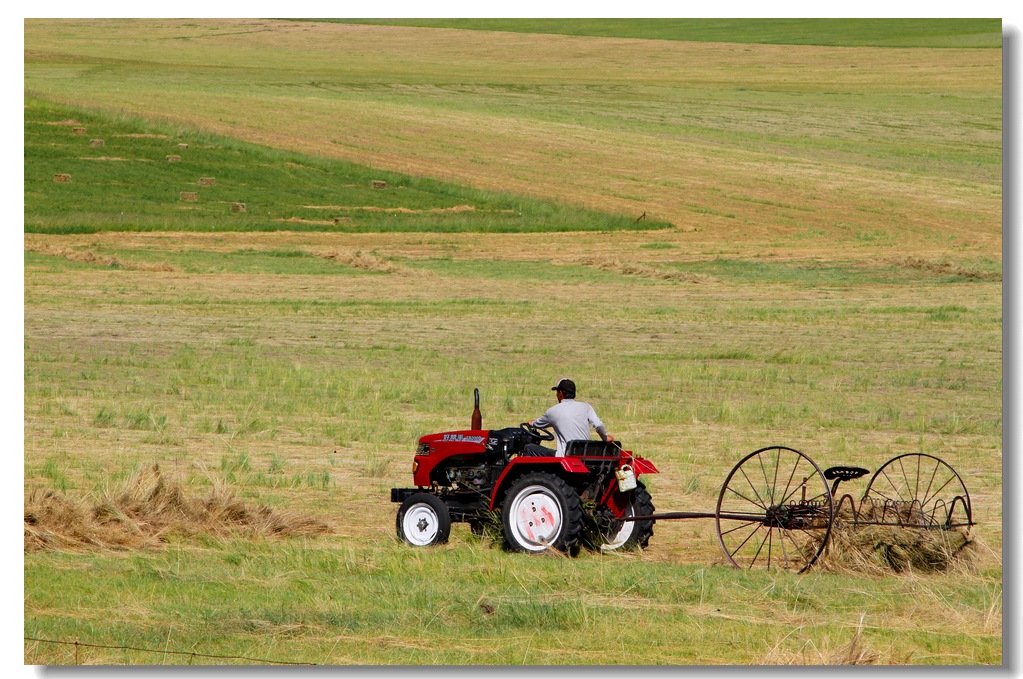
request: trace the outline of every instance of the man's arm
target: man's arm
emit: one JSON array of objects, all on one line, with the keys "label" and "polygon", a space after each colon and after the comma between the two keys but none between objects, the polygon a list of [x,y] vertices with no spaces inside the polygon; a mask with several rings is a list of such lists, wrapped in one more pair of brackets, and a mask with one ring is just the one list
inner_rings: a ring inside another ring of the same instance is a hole
[{"label": "man's arm", "polygon": [[594,428],[601,440],[605,442],[612,441],[613,437],[607,434],[604,424],[596,414],[594,409],[590,406],[589,420]]}]

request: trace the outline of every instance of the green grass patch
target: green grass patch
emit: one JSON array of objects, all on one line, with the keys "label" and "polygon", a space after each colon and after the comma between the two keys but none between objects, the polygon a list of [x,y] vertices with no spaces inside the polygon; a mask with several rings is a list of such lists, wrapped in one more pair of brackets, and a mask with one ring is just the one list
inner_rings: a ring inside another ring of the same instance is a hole
[{"label": "green grass patch", "polygon": [[49,255],[33,251],[26,250],[24,253],[24,266],[28,269],[30,268],[37,271],[55,272],[88,270],[96,268],[97,264],[71,260],[64,257]]},{"label": "green grass patch", "polygon": [[344,23],[389,25],[474,30],[685,41],[799,45],[900,47],[974,47],[1001,48],[1002,22],[998,19],[924,19],[845,18],[839,19],[805,18],[752,18],[714,19],[710,18],[604,19],[318,19]]},{"label": "green grass patch", "polygon": [[559,282],[584,283],[613,282],[622,279],[620,274],[580,265],[564,264],[555,264],[548,261],[498,260],[436,258],[408,261],[408,266],[433,272],[440,275],[470,279],[475,278],[482,278],[498,280],[555,280]]},{"label": "green grass patch", "polygon": [[[108,231],[208,231],[459,232],[527,232],[664,228],[667,224],[649,219],[638,225],[632,219],[577,208],[549,201],[466,188],[433,180],[380,171],[355,164],[275,150],[187,128],[118,115],[60,106],[28,97],[25,103],[25,232],[69,234]],[[57,175],[68,175],[71,181],[56,181]],[[384,182],[384,188],[374,188],[374,182]]]},{"label": "green grass patch", "polygon": [[[985,619],[1000,594],[999,578],[906,578],[773,574],[594,555],[571,560],[511,555],[459,531],[451,547],[415,550],[387,539],[366,545],[286,542],[210,541],[204,550],[174,541],[162,554],[28,554],[25,560],[26,607],[36,612],[26,621],[25,636],[131,648],[78,648],[80,662],[104,664],[187,664],[190,652],[240,657],[223,659],[193,658],[195,663],[250,664],[259,660],[332,665],[365,664],[509,664],[513,665],[752,664],[778,662],[809,647],[817,651],[803,662],[838,662],[864,620],[858,647],[879,664],[999,664],[1002,639],[996,634],[964,634],[958,627],[922,619],[910,627],[885,624],[893,611],[955,599],[957,620],[975,626]],[[72,664],[74,649],[27,643],[26,663]],[[165,650],[186,652],[184,657],[162,654]],[[58,613],[74,608],[75,618]]]}]

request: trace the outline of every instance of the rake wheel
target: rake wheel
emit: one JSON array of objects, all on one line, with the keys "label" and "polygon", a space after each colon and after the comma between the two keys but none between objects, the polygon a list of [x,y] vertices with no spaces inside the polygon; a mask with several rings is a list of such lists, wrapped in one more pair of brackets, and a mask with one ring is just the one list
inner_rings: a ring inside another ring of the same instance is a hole
[{"label": "rake wheel", "polygon": [[729,563],[739,568],[752,569],[756,568],[775,569],[802,573],[809,569],[825,550],[834,519],[834,502],[828,483],[819,467],[809,457],[791,448],[775,446],[754,451],[737,463],[722,486],[715,515],[719,542]]},{"label": "rake wheel", "polygon": [[909,453],[891,459],[874,474],[860,504],[857,514],[856,523],[905,527],[941,529],[968,528],[973,525],[972,507],[969,495],[961,478],[952,467],[939,458],[924,453]]}]

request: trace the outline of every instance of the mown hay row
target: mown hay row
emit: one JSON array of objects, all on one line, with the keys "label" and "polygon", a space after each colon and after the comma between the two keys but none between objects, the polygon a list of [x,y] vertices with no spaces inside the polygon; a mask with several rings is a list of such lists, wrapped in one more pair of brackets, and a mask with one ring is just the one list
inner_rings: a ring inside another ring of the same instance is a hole
[{"label": "mown hay row", "polygon": [[1002,273],[965,268],[943,259],[935,260],[912,255],[910,256],[887,258],[885,262],[899,267],[930,272],[943,275],[947,275],[974,280],[1002,281]]},{"label": "mown hay row", "polygon": [[137,473],[118,492],[107,492],[96,502],[91,503],[83,498],[75,498],[50,490],[36,490],[26,495],[24,518],[24,551],[48,549],[137,549],[159,546],[172,534],[186,537],[200,535],[225,535],[236,533],[286,537],[330,533],[326,524],[306,516],[263,506],[250,506],[237,499],[230,490],[216,484],[204,498],[189,497],[179,483],[167,481],[156,464]]},{"label": "mown hay row", "polygon": [[166,262],[141,262],[129,260],[123,260],[110,256],[98,255],[89,250],[83,251],[60,247],[25,244],[25,250],[35,252],[48,256],[61,257],[73,261],[131,270],[162,272],[176,272],[181,270]]},{"label": "mown hay row", "polygon": [[699,284],[713,282],[714,278],[710,276],[690,272],[668,271],[638,264],[622,262],[614,257],[590,256],[553,262],[560,265],[571,264],[586,266],[625,275],[661,280]]},{"label": "mown hay row", "polygon": [[344,264],[361,270],[410,276],[430,275],[430,272],[403,267],[378,256],[360,251],[343,251],[334,249],[325,251],[317,250],[307,250],[311,255]]}]

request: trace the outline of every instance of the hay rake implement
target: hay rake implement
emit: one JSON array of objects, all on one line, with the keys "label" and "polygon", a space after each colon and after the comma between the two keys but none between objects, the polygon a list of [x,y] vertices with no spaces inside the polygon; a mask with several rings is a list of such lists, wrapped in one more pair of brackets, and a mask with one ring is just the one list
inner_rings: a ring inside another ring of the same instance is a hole
[{"label": "hay rake implement", "polygon": [[630,521],[715,518],[718,539],[729,564],[748,569],[761,568],[805,572],[824,555],[836,523],[851,527],[882,526],[910,530],[969,530],[974,524],[970,497],[959,474],[940,458],[918,452],[893,457],[874,473],[858,503],[850,494],[837,495],[840,484],[868,475],[868,469],[840,465],[822,470],[810,457],[792,448],[774,445],[752,452],[734,466],[721,488],[715,512],[670,512],[627,517],[619,520]]}]

